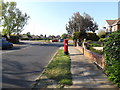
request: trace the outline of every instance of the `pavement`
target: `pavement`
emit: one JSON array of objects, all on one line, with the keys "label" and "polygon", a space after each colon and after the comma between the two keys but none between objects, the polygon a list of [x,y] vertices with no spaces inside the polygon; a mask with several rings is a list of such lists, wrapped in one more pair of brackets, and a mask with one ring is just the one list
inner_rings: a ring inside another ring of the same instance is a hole
[{"label": "pavement", "polygon": [[113,83],[109,81],[107,77],[103,72],[102,70],[98,69],[96,65],[94,64],[87,58],[74,47],[73,46],[69,46],[69,52],[71,60],[71,69],[73,84],[72,86],[66,87],[67,88],[114,88],[112,89],[117,90],[119,89],[115,87]]}]

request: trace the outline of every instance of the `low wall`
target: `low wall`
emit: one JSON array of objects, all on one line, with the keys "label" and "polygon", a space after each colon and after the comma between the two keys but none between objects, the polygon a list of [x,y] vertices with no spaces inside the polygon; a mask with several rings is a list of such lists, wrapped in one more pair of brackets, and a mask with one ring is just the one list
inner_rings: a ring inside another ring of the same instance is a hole
[{"label": "low wall", "polygon": [[105,60],[103,56],[104,55],[100,55],[96,53],[92,52],[91,51],[87,49],[83,49],[83,47],[77,46],[76,48],[88,58],[93,62],[100,66],[103,70],[105,66]]}]

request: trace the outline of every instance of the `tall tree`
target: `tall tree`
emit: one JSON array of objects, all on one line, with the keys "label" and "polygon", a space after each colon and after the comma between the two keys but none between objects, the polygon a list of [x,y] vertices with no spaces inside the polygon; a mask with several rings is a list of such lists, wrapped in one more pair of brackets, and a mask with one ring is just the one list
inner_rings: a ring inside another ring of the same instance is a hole
[{"label": "tall tree", "polygon": [[68,34],[73,34],[75,32],[82,32],[82,33],[87,31],[91,31],[94,32],[98,29],[98,25],[97,24],[91,16],[86,13],[84,13],[82,17],[82,14],[81,16],[79,12],[75,13],[74,13],[72,17],[71,17],[66,25],[66,29],[68,32]]},{"label": "tall tree", "polygon": [[17,3],[15,2],[5,2],[7,3],[2,2],[2,14],[1,23],[3,27],[2,33],[3,35],[7,35],[10,36],[12,34],[17,34],[22,32],[23,31],[23,27],[27,24],[28,18],[30,18],[26,13],[24,14],[17,8],[16,7]]}]

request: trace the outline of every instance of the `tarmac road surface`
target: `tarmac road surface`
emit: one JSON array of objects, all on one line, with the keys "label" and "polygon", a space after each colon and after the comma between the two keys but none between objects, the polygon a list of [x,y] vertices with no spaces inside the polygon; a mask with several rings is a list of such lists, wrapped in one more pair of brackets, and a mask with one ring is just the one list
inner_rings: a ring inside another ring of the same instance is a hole
[{"label": "tarmac road surface", "polygon": [[34,83],[36,78],[38,77],[50,60],[55,53],[57,49],[62,45],[58,43],[45,44],[44,42],[44,44],[39,42],[29,42],[29,44],[28,43],[25,45],[29,45],[25,47],[24,48],[20,48],[17,50],[9,50],[4,52],[3,50],[2,59],[2,87],[5,88],[31,88],[33,83]]}]

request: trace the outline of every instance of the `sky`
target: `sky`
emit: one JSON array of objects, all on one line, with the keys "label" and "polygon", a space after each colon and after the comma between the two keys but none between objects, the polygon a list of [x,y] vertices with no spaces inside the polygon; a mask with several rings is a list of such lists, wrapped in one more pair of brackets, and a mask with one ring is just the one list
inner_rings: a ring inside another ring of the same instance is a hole
[{"label": "sky", "polygon": [[[17,8],[19,8],[23,13],[27,13],[30,17],[29,21],[28,19],[28,24],[24,27],[24,31],[21,33],[25,33],[30,32],[31,34],[38,35],[42,34],[45,35],[46,33],[47,37],[49,35],[62,35],[63,33],[67,33],[65,26],[73,14],[74,13],[79,11],[82,16],[84,12],[85,12],[90,15],[90,16],[94,18],[94,19],[97,23],[99,27],[99,29],[103,29],[102,28],[104,24],[105,20],[113,20],[118,18],[118,1],[112,0],[106,0],[106,3],[105,0],[101,0],[98,2],[94,1],[96,0],[90,1],[86,1],[84,0],[84,2],[82,1],[72,1],[70,0],[66,1],[62,1],[56,2],[55,0],[53,1],[46,0],[46,2],[44,1],[45,2],[38,0],[10,0],[8,1],[13,1],[17,2]],[[103,2],[100,2],[101,1]]]}]

